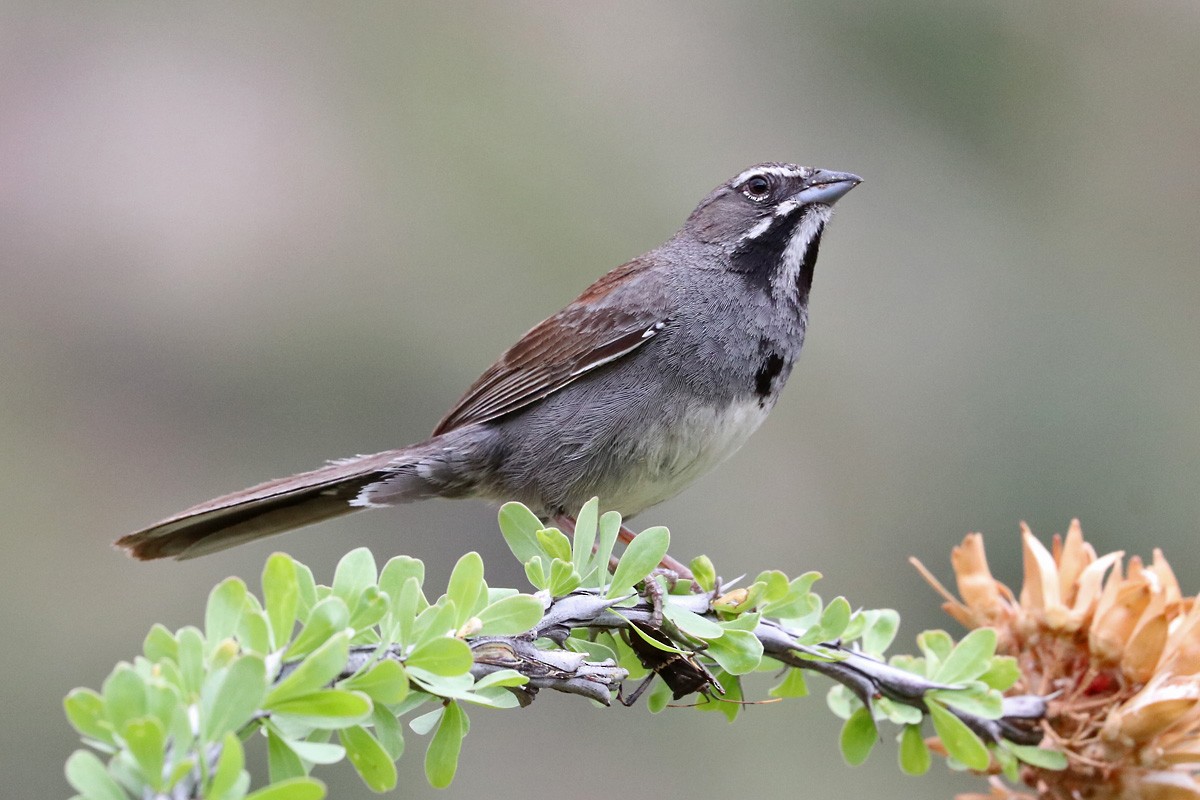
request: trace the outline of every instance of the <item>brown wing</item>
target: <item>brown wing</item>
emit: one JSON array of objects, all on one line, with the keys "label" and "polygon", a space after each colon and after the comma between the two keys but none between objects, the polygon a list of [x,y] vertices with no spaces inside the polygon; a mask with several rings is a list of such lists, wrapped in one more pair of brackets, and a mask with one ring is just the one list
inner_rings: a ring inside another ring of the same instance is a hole
[{"label": "brown wing", "polygon": [[591,371],[631,353],[656,335],[666,323],[661,307],[652,312],[642,307],[631,309],[626,303],[605,302],[645,266],[635,261],[605,275],[566,308],[534,327],[484,372],[434,429],[434,436],[468,424],[493,420],[534,403],[561,389]]}]

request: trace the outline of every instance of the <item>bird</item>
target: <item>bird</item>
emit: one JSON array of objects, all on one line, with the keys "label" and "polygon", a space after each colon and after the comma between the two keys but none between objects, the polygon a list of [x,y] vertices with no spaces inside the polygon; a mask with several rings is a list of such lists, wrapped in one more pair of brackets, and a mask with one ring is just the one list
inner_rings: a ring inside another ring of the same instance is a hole
[{"label": "bird", "polygon": [[710,191],[667,242],[603,275],[561,310],[532,328],[482,373],[424,441],[396,449],[330,461],[317,469],[270,481],[199,504],[117,540],[114,544],[137,559],[192,558],[357,511],[437,497],[522,502],[541,518],[566,520],[591,498],[628,518],[674,495],[734,453],[765,420],[789,377],[806,337],[809,297],[820,244],[836,202],[863,180],[855,174],[770,161],[749,167]]}]

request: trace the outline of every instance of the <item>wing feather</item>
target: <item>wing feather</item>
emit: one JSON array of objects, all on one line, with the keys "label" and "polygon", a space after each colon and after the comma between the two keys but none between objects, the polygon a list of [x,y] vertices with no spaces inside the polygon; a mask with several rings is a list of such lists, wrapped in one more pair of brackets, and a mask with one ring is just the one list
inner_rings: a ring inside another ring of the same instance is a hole
[{"label": "wing feather", "polygon": [[436,427],[435,436],[468,424],[495,420],[545,398],[599,367],[617,360],[637,350],[662,330],[666,322],[661,308],[652,312],[642,307],[631,309],[627,303],[607,302],[642,271],[646,265],[635,261],[609,273],[586,290],[575,302],[530,330],[481,375]]}]

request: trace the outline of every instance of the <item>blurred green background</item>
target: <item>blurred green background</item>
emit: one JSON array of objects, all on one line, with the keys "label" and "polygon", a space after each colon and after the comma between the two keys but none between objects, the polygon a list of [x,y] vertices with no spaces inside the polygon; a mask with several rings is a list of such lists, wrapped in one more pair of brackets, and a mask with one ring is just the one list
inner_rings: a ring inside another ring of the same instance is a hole
[{"label": "blurred green background", "polygon": [[[441,3],[350,6],[5,3],[0,14],[0,484],[4,493],[2,755],[6,796],[65,796],[61,764],[76,743],[59,700],[74,685],[98,686],[115,661],[134,656],[149,625],[200,623],[207,589],[229,573],[256,580],[267,553],[285,547],[327,581],[339,555],[356,545],[423,558],[437,587],[462,551],[481,550],[495,584],[521,581],[483,503],[429,503],[351,518],[190,563],[136,564],[108,547],[112,538],[207,497],[339,457],[418,441],[499,350],[606,270],[662,242],[712,187],[755,161],[785,160],[860,173],[867,181],[841,204],[816,273],[808,347],[773,418],[739,455],[692,489],[638,519],[672,527],[678,557],[707,552],[727,576],[769,567],[824,571],[823,593],[902,611],[902,646],[925,626],[953,626],[904,558],[915,553],[945,577],[950,547],[970,529],[986,532],[996,573],[1016,580],[1018,520],[1047,536],[1077,515],[1099,549],[1166,550],[1187,591],[1200,589],[1200,320],[1200,7],[1193,3],[816,2],[812,3]],[[732,729],[718,715],[597,708],[549,695],[524,712],[475,712],[453,796],[576,796],[752,796],[798,789],[815,796],[945,797],[975,783],[936,767],[924,781],[900,777],[890,740],[860,769],[843,768],[823,698],[750,708]],[[423,742],[413,734],[400,767],[404,796],[432,796],[421,770]],[[369,795],[347,765],[323,773],[339,799]]]}]

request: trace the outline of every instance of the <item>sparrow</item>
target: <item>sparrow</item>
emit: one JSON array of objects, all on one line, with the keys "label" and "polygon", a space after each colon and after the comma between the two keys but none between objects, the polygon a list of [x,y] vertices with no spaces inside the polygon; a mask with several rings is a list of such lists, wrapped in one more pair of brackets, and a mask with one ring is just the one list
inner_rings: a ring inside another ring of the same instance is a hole
[{"label": "sparrow", "polygon": [[669,241],[602,276],[562,310],[532,328],[490,366],[441,420],[428,440],[397,449],[333,461],[318,469],[267,482],[205,502],[121,538],[114,544],[138,559],[191,558],[356,511],[439,497],[522,502],[544,519],[566,518],[595,495],[603,510],[617,510],[626,519],[678,493],[734,453],[766,419],[790,375],[806,336],[809,296],[820,243],[836,201],[862,181],[857,175],[782,163],[764,163],[746,169],[709,193]]}]

